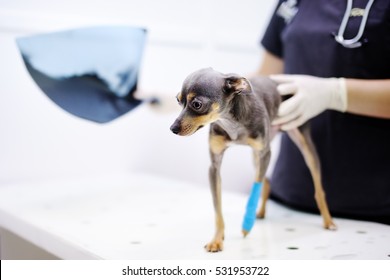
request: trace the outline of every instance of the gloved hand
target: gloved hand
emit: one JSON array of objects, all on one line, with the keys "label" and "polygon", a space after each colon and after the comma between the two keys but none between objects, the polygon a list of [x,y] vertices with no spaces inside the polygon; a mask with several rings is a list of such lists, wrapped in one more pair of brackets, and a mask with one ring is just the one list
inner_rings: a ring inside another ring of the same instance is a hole
[{"label": "gloved hand", "polygon": [[336,110],[341,112],[345,112],[347,108],[347,92],[344,78],[321,78],[305,75],[271,75],[270,78],[278,83],[279,83],[277,89],[281,95],[287,95],[292,94],[294,95],[280,105],[277,118],[273,121],[272,125],[280,125],[282,130],[289,130],[298,127],[310,119],[328,109]]}]

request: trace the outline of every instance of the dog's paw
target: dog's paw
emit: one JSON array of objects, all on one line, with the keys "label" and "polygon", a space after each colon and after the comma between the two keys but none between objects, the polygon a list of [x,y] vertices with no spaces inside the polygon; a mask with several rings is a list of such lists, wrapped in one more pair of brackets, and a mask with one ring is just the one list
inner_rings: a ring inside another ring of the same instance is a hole
[{"label": "dog's paw", "polygon": [[223,241],[221,240],[214,240],[209,243],[205,245],[205,247],[206,251],[211,252],[218,252],[223,250]]},{"label": "dog's paw", "polygon": [[332,222],[334,221],[328,221],[330,222],[325,222],[324,224],[324,228],[328,230],[334,231],[337,230],[337,226]]},{"label": "dog's paw", "polygon": [[257,214],[256,217],[258,219],[264,219],[265,217],[265,211],[260,210]]}]

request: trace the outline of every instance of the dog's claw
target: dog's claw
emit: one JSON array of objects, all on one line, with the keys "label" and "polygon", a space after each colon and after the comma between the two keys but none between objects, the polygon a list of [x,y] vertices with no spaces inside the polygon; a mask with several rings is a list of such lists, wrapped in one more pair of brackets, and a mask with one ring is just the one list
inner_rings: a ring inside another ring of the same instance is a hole
[{"label": "dog's claw", "polygon": [[265,217],[265,213],[261,212],[259,212],[258,214],[257,212],[256,218],[259,219],[264,219]]},{"label": "dog's claw", "polygon": [[217,240],[213,241],[205,245],[205,247],[206,251],[211,252],[218,252],[223,250],[223,244],[222,240],[218,241],[220,240]]},{"label": "dog's claw", "polygon": [[334,231],[337,230],[337,226],[332,222],[329,223],[324,225],[324,228],[328,230]]}]

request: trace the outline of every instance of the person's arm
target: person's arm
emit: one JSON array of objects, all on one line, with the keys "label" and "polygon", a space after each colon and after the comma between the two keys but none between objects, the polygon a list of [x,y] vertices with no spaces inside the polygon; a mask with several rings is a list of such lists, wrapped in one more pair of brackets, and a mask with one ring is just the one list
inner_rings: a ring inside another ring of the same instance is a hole
[{"label": "person's arm", "polygon": [[[347,95],[347,112],[366,116],[384,118],[390,118],[390,79],[380,80],[345,79]],[[284,65],[282,59],[265,50],[262,62],[257,70],[257,74],[264,75],[282,74]]]},{"label": "person's arm", "polygon": [[346,79],[347,100],[347,112],[362,115],[373,117],[384,118],[390,118],[390,79],[382,80],[372,80],[350,79]]},{"label": "person's arm", "polygon": [[273,123],[275,125],[280,125],[282,130],[289,130],[295,128],[328,109],[379,118],[390,118],[390,80],[372,80],[336,78],[322,78],[306,75],[271,75],[272,79],[279,83],[277,89],[281,95],[287,95],[291,94],[294,96],[281,103],[278,112],[278,116]]},{"label": "person's arm", "polygon": [[276,56],[265,50],[263,55],[261,64],[256,73],[256,74],[260,75],[264,75],[281,74],[283,73],[284,64],[282,59]]},{"label": "person's arm", "polygon": [[[294,94],[296,96],[284,102],[279,109],[279,116],[274,122],[275,125],[280,125],[282,129],[286,130],[300,126],[309,119],[328,109],[379,118],[390,118],[390,79],[376,80],[350,79],[320,78],[311,76],[293,75],[277,75],[271,77],[282,85],[277,88],[281,94]],[[265,50],[262,62],[256,73],[259,75],[273,75],[283,73],[284,64],[282,59]]]}]

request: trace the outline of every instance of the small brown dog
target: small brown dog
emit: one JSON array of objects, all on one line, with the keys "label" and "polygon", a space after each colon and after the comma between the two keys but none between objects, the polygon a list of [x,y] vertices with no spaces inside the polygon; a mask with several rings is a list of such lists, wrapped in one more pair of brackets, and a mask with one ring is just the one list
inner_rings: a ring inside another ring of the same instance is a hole
[{"label": "small brown dog", "polygon": [[[221,187],[220,168],[224,152],[232,144],[238,144],[249,145],[253,150],[256,173],[255,182],[263,182],[262,203],[257,218],[265,218],[265,207],[270,191],[270,184],[265,178],[265,174],[270,158],[270,142],[278,130],[271,128],[271,122],[276,116],[282,99],[276,89],[277,84],[273,81],[266,77],[257,77],[249,79],[233,74],[222,74],[210,68],[199,70],[189,75],[184,81],[181,92],[177,96],[178,103],[184,108],[171,127],[173,133],[184,136],[191,135],[207,124],[211,124],[209,140],[211,163],[209,176],[216,217],[216,232],[214,237],[205,247],[207,251],[214,252],[223,250],[224,224],[221,207]],[[298,147],[302,153],[313,178],[315,190],[315,199],[323,219],[323,226],[327,229],[336,229],[328,209],[321,181],[320,162],[310,135],[310,128],[307,123],[300,127],[286,132]]]}]

